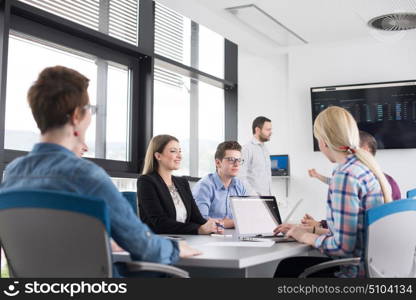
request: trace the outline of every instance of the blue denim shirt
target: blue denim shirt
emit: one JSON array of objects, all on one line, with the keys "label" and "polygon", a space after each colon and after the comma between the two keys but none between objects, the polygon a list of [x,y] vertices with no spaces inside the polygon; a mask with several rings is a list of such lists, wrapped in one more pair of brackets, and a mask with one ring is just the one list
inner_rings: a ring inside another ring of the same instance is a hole
[{"label": "blue denim shirt", "polygon": [[206,218],[228,218],[232,219],[232,214],[229,196],[246,196],[246,190],[242,182],[238,178],[234,177],[227,189],[216,172],[209,174],[196,183],[192,190],[194,198],[203,217]]},{"label": "blue denim shirt", "polygon": [[24,189],[39,189],[65,191],[86,196],[93,196],[104,200],[109,209],[112,238],[123,248],[130,253],[133,259],[168,264],[176,262],[179,258],[178,243],[155,235],[133,212],[129,203],[122,195],[102,168],[87,160],[78,158],[74,153],[59,145],[47,143],[40,143],[35,145],[30,153],[22,157],[16,159],[7,166],[0,191]]}]

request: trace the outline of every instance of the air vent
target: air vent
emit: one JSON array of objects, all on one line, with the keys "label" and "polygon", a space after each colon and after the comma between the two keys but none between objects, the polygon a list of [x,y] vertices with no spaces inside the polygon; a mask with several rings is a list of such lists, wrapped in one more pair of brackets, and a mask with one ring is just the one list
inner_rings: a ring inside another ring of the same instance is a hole
[{"label": "air vent", "polygon": [[416,13],[393,13],[379,16],[371,19],[368,23],[369,26],[380,30],[393,31],[397,31],[415,29],[416,27]]}]

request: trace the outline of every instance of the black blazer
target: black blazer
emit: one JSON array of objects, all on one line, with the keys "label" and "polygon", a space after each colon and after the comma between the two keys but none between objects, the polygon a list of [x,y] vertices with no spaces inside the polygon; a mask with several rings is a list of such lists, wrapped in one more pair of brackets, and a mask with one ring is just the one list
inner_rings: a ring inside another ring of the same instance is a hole
[{"label": "black blazer", "polygon": [[140,176],[137,182],[137,192],[141,219],[145,223],[156,233],[161,234],[198,234],[198,228],[206,222],[199,210],[192,195],[189,184],[185,178],[172,176],[172,180],[185,205],[187,212],[187,218],[185,223],[176,222],[176,212],[172,197],[167,186],[161,177],[156,171],[149,174]]}]

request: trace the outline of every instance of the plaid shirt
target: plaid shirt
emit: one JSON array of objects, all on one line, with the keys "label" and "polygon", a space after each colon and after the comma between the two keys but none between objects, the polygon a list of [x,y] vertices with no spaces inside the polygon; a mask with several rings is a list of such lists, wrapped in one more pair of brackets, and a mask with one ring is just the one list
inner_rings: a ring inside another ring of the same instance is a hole
[{"label": "plaid shirt", "polygon": [[365,276],[364,264],[363,263],[365,242],[364,239],[364,214],[366,210],[379,205],[383,203],[383,196],[380,184],[375,176],[362,162],[357,159],[355,155],[349,155],[346,162],[340,165],[334,170],[333,175],[330,181],[327,204],[327,219],[329,234],[320,235],[315,242],[315,247],[319,249],[324,253],[333,258],[345,258],[360,257],[362,258],[360,266],[351,266],[341,267],[341,271],[335,275],[341,277],[360,277]]}]

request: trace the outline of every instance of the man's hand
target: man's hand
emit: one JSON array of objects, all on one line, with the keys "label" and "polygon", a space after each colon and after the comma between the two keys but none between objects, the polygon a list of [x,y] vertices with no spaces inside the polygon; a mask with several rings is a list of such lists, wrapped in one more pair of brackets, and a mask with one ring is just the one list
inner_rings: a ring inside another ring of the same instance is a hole
[{"label": "man's hand", "polygon": [[191,247],[184,241],[180,241],[179,244],[179,256],[182,258],[190,257],[202,254],[200,251]]}]

